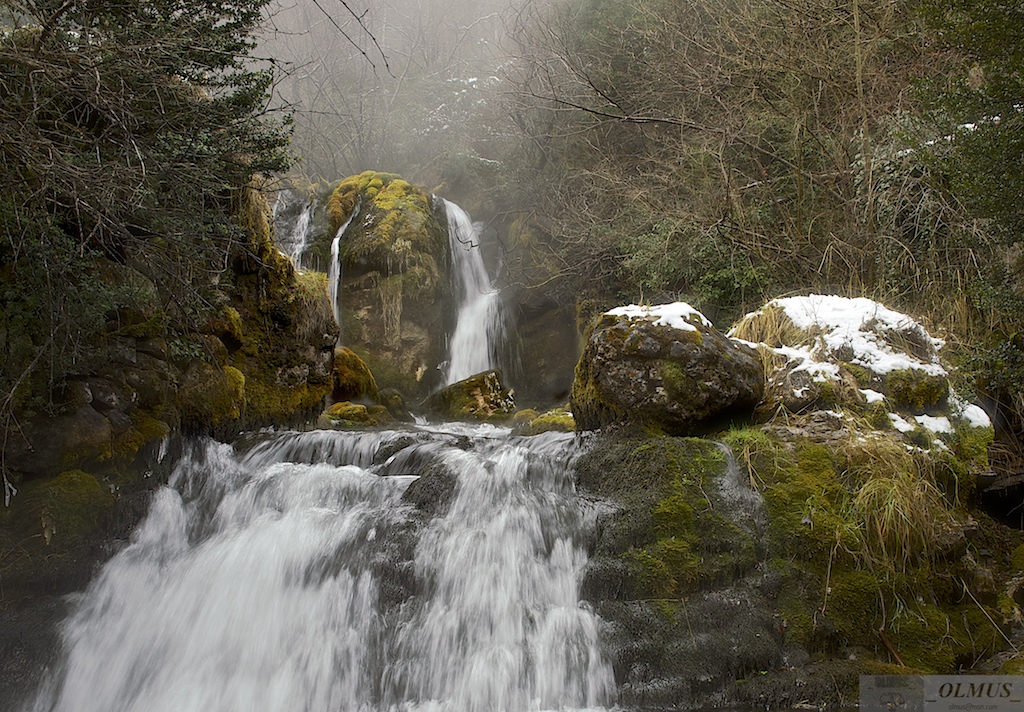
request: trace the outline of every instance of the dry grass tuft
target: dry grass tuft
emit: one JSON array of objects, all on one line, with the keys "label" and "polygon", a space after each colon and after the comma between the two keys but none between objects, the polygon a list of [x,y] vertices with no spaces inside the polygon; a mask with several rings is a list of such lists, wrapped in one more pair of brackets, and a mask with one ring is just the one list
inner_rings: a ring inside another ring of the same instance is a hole
[{"label": "dry grass tuft", "polygon": [[733,328],[730,332],[730,336],[754,343],[761,343],[774,348],[785,346],[796,346],[806,342],[810,335],[797,327],[781,308],[769,305],[756,312],[744,316]]}]

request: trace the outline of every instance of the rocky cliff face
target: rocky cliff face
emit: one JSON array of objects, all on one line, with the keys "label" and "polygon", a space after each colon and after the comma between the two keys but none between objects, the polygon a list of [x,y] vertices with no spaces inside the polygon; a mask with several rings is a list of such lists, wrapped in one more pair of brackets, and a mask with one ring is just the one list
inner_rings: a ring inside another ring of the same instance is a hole
[{"label": "rocky cliff face", "polygon": [[[5,553],[4,576],[13,590],[21,572],[33,577],[32,569],[44,558],[53,566],[56,587],[60,559],[79,559],[94,535],[109,534],[111,526],[130,529],[139,516],[136,497],[160,479],[150,475],[168,449],[172,435],[182,431],[231,433],[246,425],[290,422],[316,412],[331,387],[330,364],[336,332],[322,276],[297,275],[292,265],[273,245],[267,201],[257,189],[248,189],[236,196],[236,214],[246,238],[230,256],[229,265],[209,292],[214,298],[199,330],[187,330],[172,325],[155,289],[149,284],[150,299],[137,301],[137,307],[113,312],[102,332],[94,335],[93,357],[67,378],[54,399],[55,413],[18,413],[19,425],[3,445],[3,472],[19,493],[0,512],[0,545]],[[105,264],[97,277],[118,284],[146,285],[144,273],[128,262]]]}]

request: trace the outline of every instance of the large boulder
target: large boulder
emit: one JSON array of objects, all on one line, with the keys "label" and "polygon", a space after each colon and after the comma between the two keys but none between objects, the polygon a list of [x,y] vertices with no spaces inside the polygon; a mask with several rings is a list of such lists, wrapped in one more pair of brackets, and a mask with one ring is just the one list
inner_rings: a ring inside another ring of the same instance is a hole
[{"label": "large boulder", "polygon": [[728,334],[746,341],[759,350],[767,373],[767,390],[760,408],[765,419],[779,413],[789,415],[811,413],[824,409],[858,414],[878,429],[898,432],[909,447],[955,451],[972,472],[980,472],[988,468],[987,449],[994,436],[990,420],[982,409],[959,398],[951,389],[947,371],[939,359],[943,340],[933,337],[917,320],[869,299],[816,294],[776,299],[741,319]]},{"label": "large boulder", "polygon": [[620,422],[634,422],[676,434],[695,432],[713,420],[732,415],[748,416],[761,399],[764,387],[762,367],[754,349],[721,334],[701,314],[685,303],[679,302],[653,307],[631,306],[614,309],[599,316],[590,331],[582,357],[577,364],[571,402],[578,429],[589,430]]},{"label": "large boulder", "polygon": [[327,201],[328,228],[316,248],[329,264],[331,243],[340,234],[338,246],[343,275],[340,302],[343,308],[342,342],[358,351],[384,387],[393,387],[412,397],[423,398],[437,382],[436,364],[444,359],[444,345],[442,336],[452,326],[445,320],[452,310],[444,308],[450,298],[446,275],[449,258],[447,223],[443,208],[425,189],[411,184],[394,174],[366,171],[338,182]]}]

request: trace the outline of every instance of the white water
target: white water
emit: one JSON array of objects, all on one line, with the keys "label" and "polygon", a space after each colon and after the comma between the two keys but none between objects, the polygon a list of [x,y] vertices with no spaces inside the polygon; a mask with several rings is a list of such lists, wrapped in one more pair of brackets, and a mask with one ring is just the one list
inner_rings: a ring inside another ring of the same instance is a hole
[{"label": "white water", "polygon": [[457,205],[445,200],[444,203],[448,220],[453,269],[460,298],[456,326],[450,339],[448,364],[445,375],[445,385],[449,385],[473,375],[496,367],[505,329],[500,306],[500,296],[491,283],[479,247],[480,236],[469,215]]},{"label": "white water", "polygon": [[310,197],[287,234],[281,236],[278,240],[279,249],[291,258],[296,268],[301,271],[304,267],[302,259],[307,246],[312,219],[316,204],[316,200]]},{"label": "white water", "polygon": [[331,250],[330,263],[328,267],[328,287],[333,315],[339,330],[337,345],[342,345],[342,325],[341,306],[339,300],[341,288],[340,241],[351,222],[358,215],[361,205],[357,202],[351,214],[336,234],[331,244]]},{"label": "white water", "polygon": [[[229,445],[202,442],[187,452],[127,547],[112,559],[82,596],[64,631],[66,656],[31,709],[76,712],[219,712],[236,711],[527,712],[591,708],[612,702],[614,679],[598,648],[598,619],[579,602],[577,585],[587,557],[580,543],[595,515],[574,496],[570,462],[575,451],[572,435],[553,434],[518,440],[495,428],[463,429],[459,431],[425,430],[367,433],[282,433],[239,454]],[[426,521],[400,499],[414,477],[432,462],[458,478],[448,513]],[[403,595],[385,595],[390,581],[408,579]]]}]

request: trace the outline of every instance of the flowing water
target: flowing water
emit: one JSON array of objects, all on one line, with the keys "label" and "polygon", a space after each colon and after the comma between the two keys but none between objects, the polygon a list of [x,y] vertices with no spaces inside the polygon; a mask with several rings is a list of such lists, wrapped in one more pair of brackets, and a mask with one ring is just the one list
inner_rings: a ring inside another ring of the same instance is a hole
[{"label": "flowing water", "polygon": [[450,338],[448,365],[445,374],[445,384],[449,385],[478,373],[497,367],[499,360],[499,351],[505,338],[505,330],[499,291],[493,287],[480,250],[480,234],[467,213],[455,204],[444,200],[448,220],[452,259],[453,277],[459,291],[459,309],[455,328]]},{"label": "flowing water", "polygon": [[500,712],[593,708],[613,703],[614,677],[598,646],[599,619],[579,601],[578,582],[588,559],[582,543],[597,513],[575,495],[571,465],[579,447],[571,435],[553,434],[524,439],[487,425],[367,433],[323,431],[272,434],[232,445],[203,441],[190,446],[127,547],[114,557],[86,590],[63,631],[65,656],[30,709],[87,712],[289,711]]},{"label": "flowing water", "polygon": [[303,256],[307,246],[313,214],[316,208],[316,200],[311,198],[302,209],[288,233],[282,236],[278,241],[279,249],[291,258],[296,268],[301,271],[304,267]]},{"label": "flowing water", "polygon": [[361,204],[357,202],[349,217],[340,227],[331,243],[330,260],[328,268],[328,286],[331,305],[335,321],[339,329],[338,343],[339,347],[342,342],[342,320],[340,299],[341,285],[340,241],[348,227],[359,213]]}]

